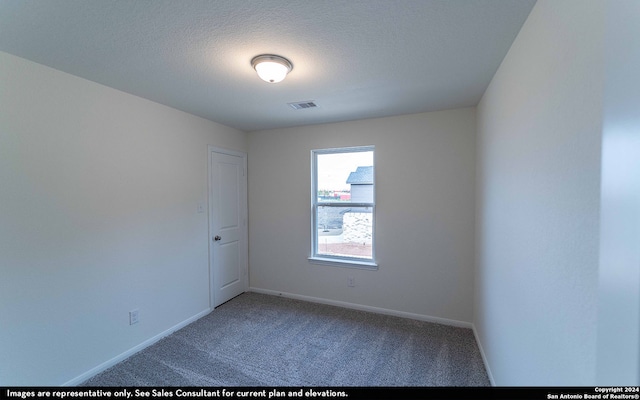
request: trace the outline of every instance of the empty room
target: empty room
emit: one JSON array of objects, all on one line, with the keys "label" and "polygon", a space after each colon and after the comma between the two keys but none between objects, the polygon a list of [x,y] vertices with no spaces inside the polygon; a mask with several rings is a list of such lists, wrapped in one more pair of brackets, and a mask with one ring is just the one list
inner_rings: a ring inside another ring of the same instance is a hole
[{"label": "empty room", "polygon": [[482,387],[640,386],[640,111],[640,3],[636,0],[184,0],[1,0],[0,5],[0,386]]}]

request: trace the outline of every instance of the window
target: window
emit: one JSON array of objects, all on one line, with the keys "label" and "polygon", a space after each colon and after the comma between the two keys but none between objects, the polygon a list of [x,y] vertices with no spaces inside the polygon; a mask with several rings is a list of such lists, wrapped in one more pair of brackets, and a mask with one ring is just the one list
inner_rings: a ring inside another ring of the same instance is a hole
[{"label": "window", "polygon": [[316,150],[312,151],[312,185],[311,203],[312,225],[312,248],[310,260],[323,263],[369,268],[375,267],[375,189],[374,146]]}]

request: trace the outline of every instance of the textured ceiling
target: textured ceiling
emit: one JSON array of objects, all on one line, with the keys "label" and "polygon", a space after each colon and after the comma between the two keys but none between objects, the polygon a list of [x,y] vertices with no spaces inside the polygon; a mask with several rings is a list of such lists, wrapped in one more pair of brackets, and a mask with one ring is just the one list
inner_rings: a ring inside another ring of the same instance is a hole
[{"label": "textured ceiling", "polygon": [[[476,105],[533,6],[534,0],[133,0],[1,0],[0,5],[0,50],[239,129],[247,131],[432,111]],[[249,63],[252,58],[261,53],[274,53],[292,60],[295,68],[282,83],[268,84],[259,79]],[[294,110],[286,103],[311,100],[317,102],[317,108]]]}]

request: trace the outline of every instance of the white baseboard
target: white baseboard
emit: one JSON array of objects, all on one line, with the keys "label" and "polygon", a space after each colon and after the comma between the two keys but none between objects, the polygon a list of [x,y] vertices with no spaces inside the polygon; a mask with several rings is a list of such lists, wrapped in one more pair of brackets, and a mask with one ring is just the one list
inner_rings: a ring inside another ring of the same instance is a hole
[{"label": "white baseboard", "polygon": [[476,329],[475,325],[472,324],[472,328],[477,345],[481,354],[482,359],[489,379],[491,384],[491,386],[496,386],[495,383],[491,370],[489,366],[488,360],[486,356]]},{"label": "white baseboard", "polygon": [[406,318],[446,325],[471,329],[474,326],[468,322],[449,319],[419,314],[405,312],[382,308],[351,303],[295,294],[251,287],[250,286],[249,291],[259,293],[280,296],[300,300],[329,305],[369,312]]},{"label": "white baseboard", "polygon": [[151,338],[113,358],[70,380],[60,386],[75,386],[98,374],[122,361],[136,353],[144,349],[157,342],[163,338],[207,315],[213,310],[211,309],[206,309]]}]

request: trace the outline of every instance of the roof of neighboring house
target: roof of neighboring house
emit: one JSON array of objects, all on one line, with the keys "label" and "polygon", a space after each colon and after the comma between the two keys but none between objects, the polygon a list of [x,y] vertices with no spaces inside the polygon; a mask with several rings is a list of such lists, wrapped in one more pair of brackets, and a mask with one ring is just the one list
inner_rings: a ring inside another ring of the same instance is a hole
[{"label": "roof of neighboring house", "polygon": [[355,172],[351,172],[346,182],[346,183],[351,184],[373,184],[373,166],[358,166]]}]

